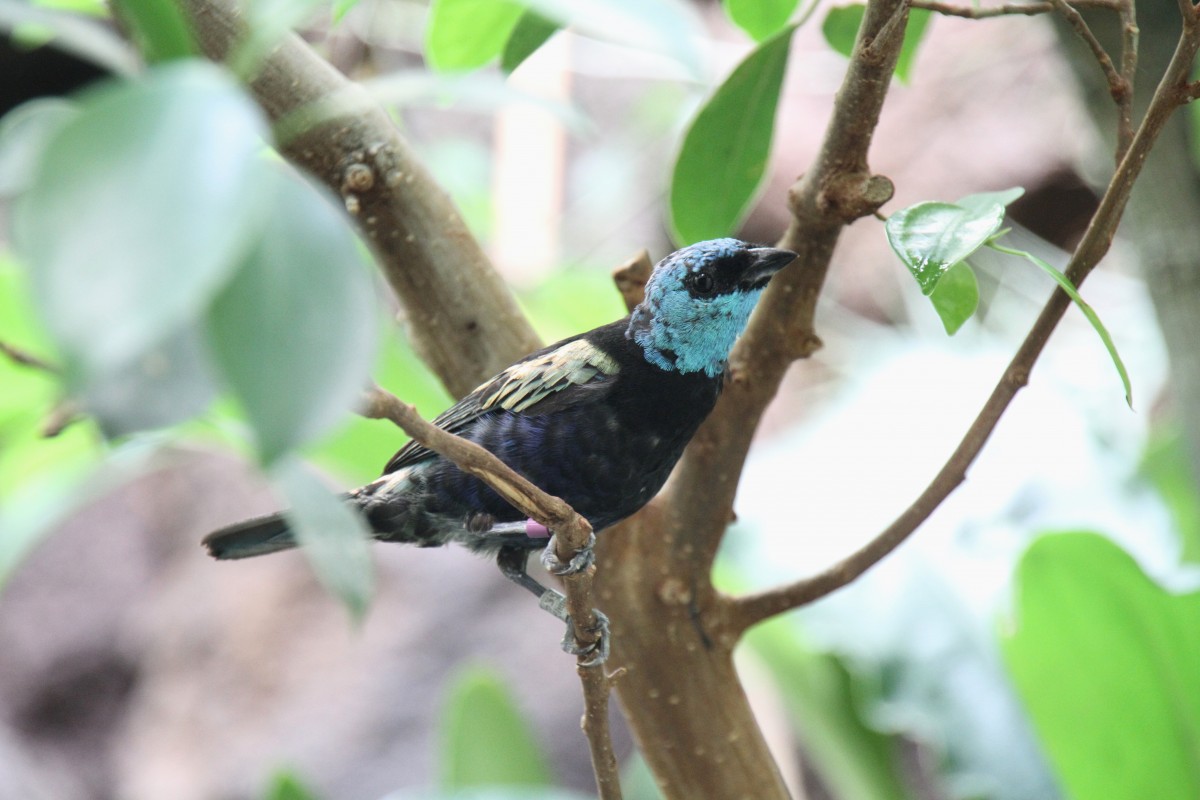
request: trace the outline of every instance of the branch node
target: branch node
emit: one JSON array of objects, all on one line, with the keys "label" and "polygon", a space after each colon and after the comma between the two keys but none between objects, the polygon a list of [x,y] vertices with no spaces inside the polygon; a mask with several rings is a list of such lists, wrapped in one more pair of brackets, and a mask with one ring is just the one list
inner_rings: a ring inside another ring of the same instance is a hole
[{"label": "branch node", "polygon": [[863,172],[836,174],[822,187],[817,197],[817,207],[823,213],[833,215],[845,223],[850,223],[862,217],[872,215],[894,195],[894,185],[887,177]]},{"label": "branch node", "polygon": [[644,298],[645,286],[653,270],[653,264],[647,251],[643,249],[637,253],[613,271],[612,276],[617,289],[621,295],[627,310],[632,311]]}]

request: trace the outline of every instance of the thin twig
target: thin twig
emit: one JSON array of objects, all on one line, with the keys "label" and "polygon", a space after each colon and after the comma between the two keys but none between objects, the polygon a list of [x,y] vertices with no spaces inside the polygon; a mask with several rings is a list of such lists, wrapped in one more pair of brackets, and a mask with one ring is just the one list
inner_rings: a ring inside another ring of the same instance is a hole
[{"label": "thin twig", "polygon": [[[556,554],[562,563],[568,563],[587,543],[592,532],[590,523],[559,498],[544,492],[480,445],[452,434],[423,419],[414,408],[377,385],[367,390],[360,413],[367,418],[389,420],[422,445],[452,461],[457,467],[481,480],[517,509],[554,532]],[[578,667],[585,697],[585,730],[592,753],[597,783],[603,800],[620,800],[620,790],[607,722],[607,679],[601,664],[585,666],[588,655],[580,655]],[[585,650],[598,642],[593,583],[594,566],[583,572],[563,577],[568,612],[574,622],[577,644]],[[592,719],[599,711],[602,704],[604,720]]]},{"label": "thin twig", "polygon": [[1051,0],[1059,14],[1075,33],[1091,50],[1105,76],[1111,96],[1118,109],[1117,131],[1118,135],[1117,158],[1119,164],[1133,137],[1132,116],[1132,82],[1126,79],[1115,67],[1110,57],[1080,13],[1065,0]]},{"label": "thin twig", "polygon": [[1138,58],[1138,46],[1139,34],[1134,0],[1122,0],[1118,9],[1119,22],[1121,29],[1121,77],[1127,89],[1124,103],[1119,103],[1116,160],[1119,165],[1127,152],[1133,137],[1133,98]]},{"label": "thin twig", "polygon": [[6,342],[0,341],[0,353],[16,364],[56,375],[60,373],[59,367],[23,349]]},{"label": "thin twig", "polygon": [[[756,594],[724,600],[729,628],[739,633],[769,617],[826,596],[856,579],[907,539],[965,479],[966,471],[977,457],[1017,392],[1027,383],[1032,368],[1052,332],[1071,303],[1065,292],[1056,289],[957,448],[924,491],[894,522],[869,543],[839,563],[814,576]],[[1117,169],[1084,236],[1069,262],[1065,273],[1078,287],[1108,250],[1134,184],[1147,155],[1172,113],[1189,99],[1188,75],[1200,43],[1200,31],[1195,24],[1186,24],[1171,61],[1126,154]]]},{"label": "thin twig", "polygon": [[[910,4],[912,8],[932,11],[943,15],[971,19],[982,19],[1010,15],[1023,15],[1030,16],[1048,13],[1055,10],[1055,4],[1049,0],[1045,2],[1007,3],[995,6],[982,7],[966,6],[934,0],[913,0]],[[1078,8],[1118,9],[1124,0],[1074,0],[1071,5]]]}]

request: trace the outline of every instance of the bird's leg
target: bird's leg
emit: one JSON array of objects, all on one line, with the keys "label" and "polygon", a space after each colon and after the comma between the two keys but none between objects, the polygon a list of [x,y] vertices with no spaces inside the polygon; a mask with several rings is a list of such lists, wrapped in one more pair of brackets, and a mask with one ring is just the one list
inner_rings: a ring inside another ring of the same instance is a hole
[{"label": "bird's leg", "polygon": [[500,548],[497,557],[497,565],[505,577],[535,594],[539,600],[539,606],[567,624],[561,644],[562,649],[570,655],[591,657],[581,665],[591,666],[603,663],[609,656],[609,623],[607,617],[597,609],[593,610],[597,621],[596,642],[583,648],[577,642],[574,623],[567,611],[564,594],[541,584],[527,573],[527,560],[529,548],[521,545],[505,545]]},{"label": "bird's leg", "polygon": [[548,572],[557,576],[563,576],[579,574],[593,565],[595,560],[594,547],[596,539],[594,532],[589,534],[588,542],[577,551],[567,564],[563,564],[556,555],[555,539],[553,535],[541,555],[541,562]]}]

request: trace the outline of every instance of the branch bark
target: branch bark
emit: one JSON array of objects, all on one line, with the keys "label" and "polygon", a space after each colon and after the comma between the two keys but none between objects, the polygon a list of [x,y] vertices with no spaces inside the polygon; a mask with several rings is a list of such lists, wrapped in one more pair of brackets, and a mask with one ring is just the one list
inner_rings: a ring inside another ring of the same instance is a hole
[{"label": "branch bark", "polygon": [[[405,310],[414,347],[453,395],[458,397],[541,344],[508,289],[490,263],[445,192],[433,180],[384,112],[361,87],[344,77],[298,37],[289,33],[264,59],[249,87],[272,121],[288,120],[289,135],[302,117],[307,124],[280,147],[286,158],[315,175],[341,198],[376,251],[379,264]],[[205,54],[218,62],[227,58],[245,35],[240,12],[230,0],[181,0]]]},{"label": "branch bark", "polygon": [[[567,563],[587,544],[592,532],[589,522],[558,497],[547,494],[509,467],[494,454],[475,443],[450,433],[421,418],[413,406],[406,404],[390,393],[376,386],[366,393],[361,414],[369,418],[390,420],[422,445],[447,458],[462,470],[480,479],[520,511],[554,532],[554,542],[560,562]],[[588,740],[601,800],[621,800],[621,790],[608,725],[608,701],[611,678],[604,670],[603,664],[584,664],[590,656],[580,655],[577,667],[585,700],[583,728]],[[568,610],[573,621],[577,644],[584,648],[597,644],[593,567],[584,572],[563,577]]]}]

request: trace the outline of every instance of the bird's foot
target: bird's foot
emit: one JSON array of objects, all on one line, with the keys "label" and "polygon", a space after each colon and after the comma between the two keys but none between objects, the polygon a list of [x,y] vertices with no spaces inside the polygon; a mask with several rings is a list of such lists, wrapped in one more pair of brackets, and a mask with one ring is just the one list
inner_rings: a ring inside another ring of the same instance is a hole
[{"label": "bird's foot", "polygon": [[547,571],[559,577],[580,574],[593,565],[595,560],[594,547],[596,539],[595,534],[591,533],[586,544],[576,552],[574,556],[565,564],[557,557],[555,536],[551,536],[550,540],[540,556],[541,562]]},{"label": "bird's foot", "polygon": [[539,605],[566,623],[566,630],[560,645],[566,653],[580,657],[587,657],[579,664],[586,667],[597,666],[606,662],[610,652],[610,625],[607,616],[597,609],[592,609],[596,624],[585,631],[592,635],[587,638],[595,637],[593,642],[582,645],[578,639],[575,623],[566,610],[566,603],[564,595],[554,590],[547,590],[539,600]]}]

